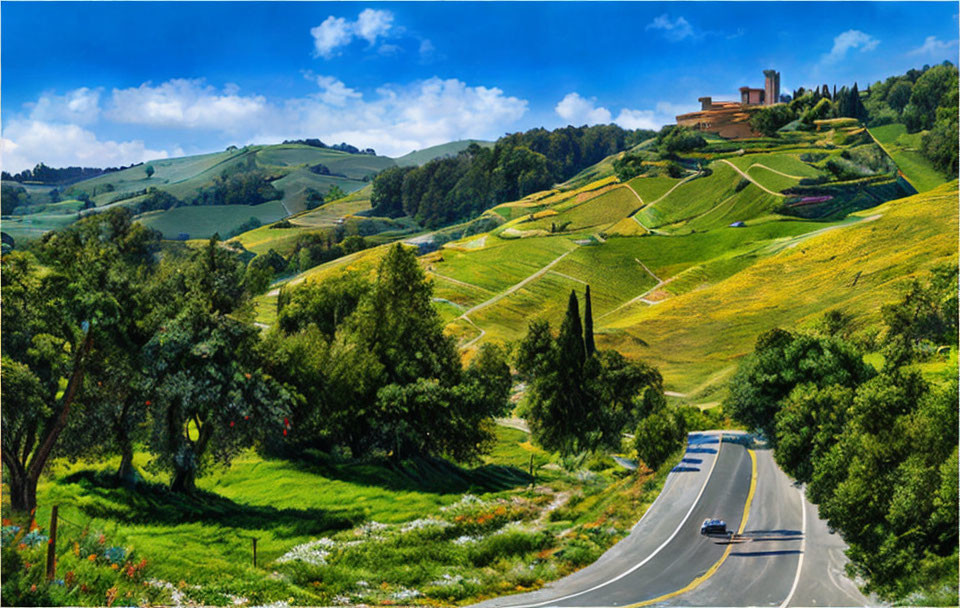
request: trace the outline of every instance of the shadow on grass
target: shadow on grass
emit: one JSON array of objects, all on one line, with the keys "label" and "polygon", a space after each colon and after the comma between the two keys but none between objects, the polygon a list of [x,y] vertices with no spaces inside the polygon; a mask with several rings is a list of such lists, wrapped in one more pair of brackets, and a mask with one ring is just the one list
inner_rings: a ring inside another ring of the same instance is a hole
[{"label": "shadow on grass", "polygon": [[288,461],[297,466],[324,477],[364,485],[381,487],[393,491],[412,491],[441,494],[498,492],[530,484],[534,480],[528,473],[516,467],[488,464],[473,468],[465,468],[440,458],[426,456],[399,461],[385,460],[359,461],[339,461],[320,451],[307,450],[295,460]]},{"label": "shadow on grass", "polygon": [[193,522],[252,530],[270,530],[279,537],[305,536],[351,528],[365,520],[363,508],[347,507],[334,511],[310,508],[304,509],[280,509],[273,507],[240,504],[214,493],[197,489],[191,496],[173,493],[164,484],[141,482],[134,490],[118,486],[110,472],[81,471],[60,479],[59,483],[78,484],[87,499],[77,506],[89,517],[116,520],[131,524],[156,525],[174,525]]}]

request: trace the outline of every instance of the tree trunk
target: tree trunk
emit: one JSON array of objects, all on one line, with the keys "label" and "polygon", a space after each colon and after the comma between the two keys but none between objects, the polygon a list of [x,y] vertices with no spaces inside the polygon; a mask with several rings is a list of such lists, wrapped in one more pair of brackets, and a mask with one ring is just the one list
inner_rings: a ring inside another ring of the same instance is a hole
[{"label": "tree trunk", "polygon": [[192,468],[177,468],[171,481],[170,490],[175,493],[182,494],[192,494],[195,490],[196,471]]},{"label": "tree trunk", "polygon": [[140,477],[133,464],[133,450],[132,443],[124,440],[121,444],[121,461],[116,476],[116,480],[119,485],[131,489],[135,487],[139,481]]},{"label": "tree trunk", "polygon": [[194,466],[180,467],[175,468],[174,474],[170,488],[173,493],[192,494],[196,489],[195,481],[196,479],[196,471],[213,433],[213,425],[210,423],[204,423],[199,426],[199,435],[197,440],[192,446]]},{"label": "tree trunk", "polygon": [[10,491],[10,501],[12,511],[16,512],[31,513],[36,507],[36,501],[37,479],[30,476],[23,472],[18,472],[10,471],[9,485]]}]

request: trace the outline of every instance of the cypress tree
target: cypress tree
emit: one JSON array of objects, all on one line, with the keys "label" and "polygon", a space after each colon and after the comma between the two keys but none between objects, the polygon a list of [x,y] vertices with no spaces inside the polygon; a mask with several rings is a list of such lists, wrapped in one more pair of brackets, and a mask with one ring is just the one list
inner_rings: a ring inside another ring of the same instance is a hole
[{"label": "cypress tree", "polygon": [[578,298],[572,290],[568,302],[568,309],[564,321],[562,322],[558,338],[559,354],[562,361],[561,368],[565,373],[578,374],[585,359],[583,336],[583,329],[579,312]]},{"label": "cypress tree", "polygon": [[590,358],[596,351],[596,349],[593,332],[592,309],[590,287],[588,284],[586,288],[585,301],[584,324],[584,341],[586,356]]}]

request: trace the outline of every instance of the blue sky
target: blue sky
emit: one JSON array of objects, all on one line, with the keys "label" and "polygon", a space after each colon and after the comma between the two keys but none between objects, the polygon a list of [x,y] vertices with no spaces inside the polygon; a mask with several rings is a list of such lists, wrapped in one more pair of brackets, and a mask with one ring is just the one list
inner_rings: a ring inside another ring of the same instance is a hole
[{"label": "blue sky", "polygon": [[958,56],[957,2],[746,2],[482,3],[248,2],[4,2],[0,8],[2,169],[16,171],[36,164],[102,166],[218,150],[231,144],[274,143],[286,138],[318,137],[329,143],[346,142],[393,156],[431,145],[468,137],[493,139],[507,132],[531,128],[615,122],[627,128],[655,128],[673,121],[674,114],[696,108],[700,95],[735,100],[740,85],[762,86],[762,69],[779,69],[784,92],[800,86],[866,83]]}]

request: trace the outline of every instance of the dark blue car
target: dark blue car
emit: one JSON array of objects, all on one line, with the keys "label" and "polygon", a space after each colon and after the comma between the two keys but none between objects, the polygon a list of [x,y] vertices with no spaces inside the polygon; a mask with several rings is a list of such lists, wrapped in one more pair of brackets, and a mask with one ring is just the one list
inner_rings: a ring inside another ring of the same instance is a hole
[{"label": "dark blue car", "polygon": [[701,526],[700,534],[708,536],[719,535],[727,535],[728,533],[725,521],[718,519],[706,519]]}]

